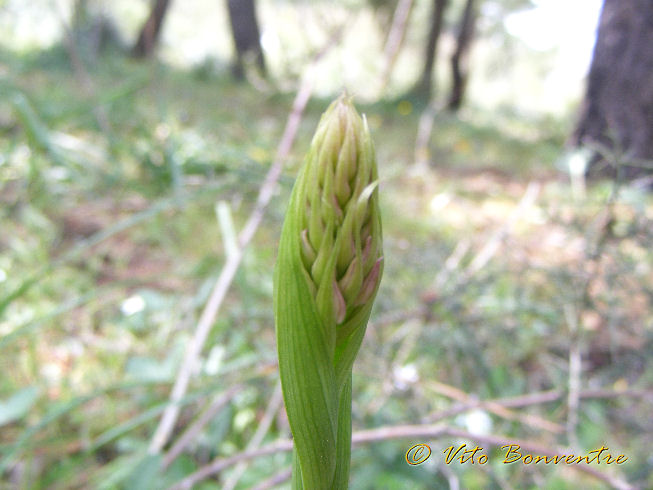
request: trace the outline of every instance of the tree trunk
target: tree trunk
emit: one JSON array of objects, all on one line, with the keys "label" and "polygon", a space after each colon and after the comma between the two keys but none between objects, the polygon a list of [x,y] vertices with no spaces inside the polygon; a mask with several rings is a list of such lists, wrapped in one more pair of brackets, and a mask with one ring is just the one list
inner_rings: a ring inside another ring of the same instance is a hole
[{"label": "tree trunk", "polygon": [[256,16],[254,0],[228,0],[227,4],[228,8],[232,33],[236,54],[236,58],[233,68],[233,74],[238,79],[244,78],[244,62],[248,53],[255,55],[257,65],[264,76],[266,71],[264,56],[260,42],[260,31]]},{"label": "tree trunk", "polygon": [[588,78],[587,89],[578,125],[571,141],[577,146],[598,144],[607,149],[612,156],[597,153],[588,172],[593,175],[615,176],[616,167],[607,168],[606,164],[611,160],[629,163],[621,167],[620,177],[630,179],[651,173],[653,157],[653,2],[649,0],[604,0],[593,57]]},{"label": "tree trunk", "polygon": [[132,55],[138,58],[151,57],[158,42],[162,25],[170,3],[170,0],[155,0],[147,20],[141,30],[137,41],[132,50]]},{"label": "tree trunk", "polygon": [[453,83],[449,100],[447,105],[448,109],[455,112],[459,109],[463,99],[468,77],[467,57],[473,36],[476,18],[475,5],[475,0],[467,0],[460,23],[457,37],[456,48],[451,58],[452,78]]},{"label": "tree trunk", "polygon": [[433,70],[437,56],[437,45],[442,28],[444,12],[449,0],[434,0],[428,40],[426,46],[423,71],[420,80],[417,85],[415,91],[426,99],[430,98],[432,87],[432,80]]}]

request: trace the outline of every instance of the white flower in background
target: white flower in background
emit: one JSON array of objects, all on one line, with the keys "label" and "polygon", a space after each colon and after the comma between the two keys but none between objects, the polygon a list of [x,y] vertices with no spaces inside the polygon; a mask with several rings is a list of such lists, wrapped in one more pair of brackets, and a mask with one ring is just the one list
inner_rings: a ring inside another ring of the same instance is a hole
[{"label": "white flower in background", "polygon": [[417,383],[419,380],[419,375],[415,364],[410,363],[402,366],[395,366],[393,369],[394,386],[399,390],[404,390],[408,389],[411,385]]},{"label": "white flower in background", "polygon": [[144,300],[142,296],[137,294],[130,297],[123,301],[121,305],[121,312],[126,316],[130,316],[135,314],[144,310],[146,305]]},{"label": "white flower in background", "polygon": [[207,375],[216,375],[219,371],[226,353],[225,347],[221,345],[216,345],[211,348],[205,364],[204,369]]},{"label": "white flower in background", "polygon": [[477,435],[489,435],[492,429],[492,421],[489,415],[483,410],[476,409],[456,417],[455,421],[459,425],[465,427],[468,432]]}]

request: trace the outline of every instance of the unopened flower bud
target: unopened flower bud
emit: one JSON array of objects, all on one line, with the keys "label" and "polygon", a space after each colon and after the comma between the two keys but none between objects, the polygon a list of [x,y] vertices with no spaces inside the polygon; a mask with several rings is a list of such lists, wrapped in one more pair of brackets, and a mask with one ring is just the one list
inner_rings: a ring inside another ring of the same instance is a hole
[{"label": "unopened flower bud", "polygon": [[367,301],[372,301],[380,281],[382,265],[381,232],[377,193],[377,173],[374,151],[366,121],[359,116],[348,97],[342,96],[331,105],[322,117],[306,161],[306,168],[299,178],[310,181],[296,183],[302,191],[296,204],[303,205],[305,210],[300,221],[301,232],[298,238],[302,241],[303,262],[318,291],[330,290],[330,305],[322,304],[317,306],[321,311],[332,310],[338,326],[353,317],[358,309]]},{"label": "unopened flower bud", "polygon": [[281,237],[275,276],[274,298],[280,373],[286,409],[301,469],[292,479],[301,478],[304,489],[321,489],[346,488],[351,444],[351,412],[352,366],[361,344],[382,274],[383,264],[381,223],[378,199],[378,179],[374,150],[366,121],[357,113],[349,97],[341,95],[323,114],[293,190]]}]

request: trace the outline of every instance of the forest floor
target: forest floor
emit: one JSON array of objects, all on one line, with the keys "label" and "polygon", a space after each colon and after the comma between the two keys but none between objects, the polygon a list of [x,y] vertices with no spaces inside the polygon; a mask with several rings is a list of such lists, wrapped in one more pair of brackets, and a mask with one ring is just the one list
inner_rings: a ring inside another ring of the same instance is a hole
[{"label": "forest floor", "polygon": [[[290,437],[277,390],[276,352],[272,311],[272,274],[280,228],[292,183],[327,99],[310,99],[276,192],[249,247],[199,358],[172,441],[223,393],[229,399],[164,472],[146,452],[201,312],[237,234],[249,217],[279,143],[295,95],[263,92],[202,67],[188,72],[108,54],[76,76],[63,49],[55,48],[45,53],[21,56],[0,52],[0,309],[0,488],[148,488],[166,488],[214,459],[244,452],[259,431],[262,445]],[[650,447],[653,373],[653,197],[642,189],[612,181],[571,184],[562,164],[569,122],[463,110],[459,115],[436,113],[427,147],[416,153],[415,143],[423,107],[418,100],[404,98],[357,106],[368,118],[377,150],[384,233],[385,275],[354,375],[354,430],[440,422],[464,432],[491,457],[487,468],[443,464],[438,453],[462,437],[442,437],[429,465],[409,467],[403,455],[419,439],[378,440],[353,451],[352,489],[432,488],[458,482],[461,488],[602,488],[617,478],[645,488],[653,486]],[[532,441],[535,448],[575,448],[580,455],[603,446],[630,459],[617,467],[597,467],[604,479],[567,468],[505,465],[492,437]],[[250,461],[246,474],[233,465],[195,488],[223,488],[227,479],[238,479],[238,488],[252,488],[291,464],[290,455],[281,451]]]}]

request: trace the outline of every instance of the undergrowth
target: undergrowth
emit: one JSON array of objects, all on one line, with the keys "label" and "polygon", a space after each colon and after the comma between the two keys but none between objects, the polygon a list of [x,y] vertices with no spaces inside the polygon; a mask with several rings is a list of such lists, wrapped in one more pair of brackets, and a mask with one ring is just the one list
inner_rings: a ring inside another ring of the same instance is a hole
[{"label": "undergrowth", "polygon": [[[67,57],[55,48],[50,53],[0,53],[0,359],[0,483],[11,488],[167,488],[217,457],[229,457],[245,450],[269,410],[274,416],[261,444],[288,438],[289,431],[279,406],[272,311],[272,271],[281,224],[292,182],[327,99],[314,98],[309,104],[275,198],[249,248],[197,366],[173,435],[173,441],[230,388],[234,390],[177,458],[159,471],[160,458],[146,455],[149,440],[166,403],[186,345],[224,260],[230,231],[216,218],[216,203],[225,202],[237,231],[243,224],[274,155],[292,102],[292,94],[262,93],[217,74],[178,71],[157,63],[137,63],[113,52],[89,66],[94,88],[86,91],[72,74]],[[555,165],[564,140],[561,124],[465,111],[460,117],[437,115],[430,142],[430,165],[415,166],[413,150],[421,107],[415,102],[396,100],[357,105],[367,116],[378,152],[386,259],[386,274],[354,373],[353,430],[439,421],[470,432],[538,441],[543,447],[573,445],[581,454],[603,445],[629,458],[628,463],[605,471],[650,487],[651,394],[641,395],[653,382],[651,363],[653,276],[653,202],[646,192],[609,182],[592,183],[584,194],[576,195]],[[458,440],[446,437],[430,442],[434,453],[429,462],[412,468],[403,458],[407,448],[423,440],[401,439],[360,444],[352,452],[352,488],[436,488],[457,481],[461,488],[600,488],[598,480],[559,468],[503,465],[501,451],[486,444],[488,467],[444,463],[440,452]],[[291,464],[289,453],[277,452],[250,460],[237,488],[252,488]],[[560,397],[518,409],[505,402],[506,398],[560,390]],[[220,488],[237,471],[231,466],[195,488]],[[474,406],[473,400],[497,400],[500,407]],[[569,403],[568,387],[576,385],[577,404]],[[442,415],[466,402],[470,408]],[[581,371],[569,370],[575,357]]]}]

